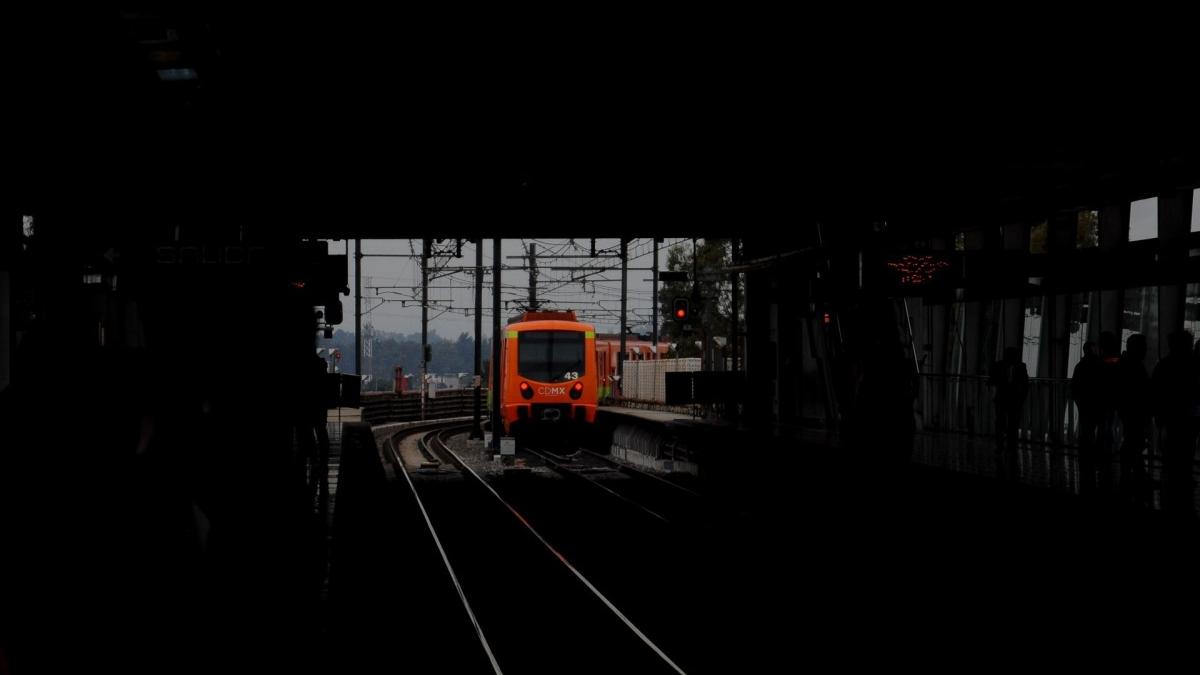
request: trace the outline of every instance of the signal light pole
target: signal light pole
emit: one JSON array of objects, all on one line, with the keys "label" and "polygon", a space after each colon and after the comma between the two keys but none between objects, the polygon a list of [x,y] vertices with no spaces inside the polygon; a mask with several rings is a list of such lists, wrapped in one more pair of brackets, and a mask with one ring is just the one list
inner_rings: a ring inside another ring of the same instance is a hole
[{"label": "signal light pole", "polygon": [[658,298],[659,264],[658,245],[661,239],[652,239],[653,251],[652,294],[652,310],[651,314],[652,326],[652,340],[653,358],[658,360],[658,337],[659,315]]},{"label": "signal light pole", "polygon": [[493,325],[491,370],[493,374],[490,392],[491,400],[491,418],[492,448],[498,452],[500,447],[500,437],[502,426],[500,419],[500,374],[501,368],[500,359],[501,321],[501,239],[496,237],[493,241]]}]

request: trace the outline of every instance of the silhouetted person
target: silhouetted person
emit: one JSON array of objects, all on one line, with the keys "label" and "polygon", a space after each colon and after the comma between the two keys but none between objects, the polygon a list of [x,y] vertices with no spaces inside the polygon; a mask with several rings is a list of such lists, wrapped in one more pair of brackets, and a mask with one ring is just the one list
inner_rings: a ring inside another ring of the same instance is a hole
[{"label": "silhouetted person", "polygon": [[1084,344],[1082,358],[1073,371],[1070,388],[1072,397],[1078,409],[1079,421],[1078,444],[1081,492],[1090,492],[1093,487],[1098,436],[1103,417],[1103,404],[1101,399],[1103,372],[1103,364],[1097,344],[1089,341]]},{"label": "silhouetted person", "polygon": [[1020,359],[1020,351],[1015,347],[1007,347],[1001,361],[994,364],[990,378],[990,384],[994,389],[994,401],[996,416],[996,430],[1002,448],[1011,451],[1016,449],[1019,425],[1024,401],[1028,392],[1029,380],[1026,366]]},{"label": "silhouetted person", "polygon": [[1120,487],[1122,494],[1128,499],[1137,503],[1145,502],[1146,473],[1144,457],[1152,415],[1150,381],[1144,363],[1147,350],[1147,340],[1143,334],[1134,334],[1127,339],[1125,352],[1120,359],[1118,371],[1119,386],[1117,404],[1123,435],[1120,453],[1121,476]]},{"label": "silhouetted person", "polygon": [[1193,336],[1187,331],[1171,333],[1168,339],[1169,354],[1156,365],[1151,380],[1153,396],[1154,414],[1162,434],[1163,464],[1163,509],[1178,513],[1191,513],[1193,509],[1192,500],[1192,470],[1196,433],[1194,414],[1196,404],[1197,372],[1195,357],[1192,353]]},{"label": "silhouetted person", "polygon": [[1106,331],[1101,333],[1099,342],[1101,359],[1100,378],[1100,423],[1097,439],[1097,466],[1101,490],[1110,491],[1114,485],[1113,462],[1117,455],[1118,423],[1117,407],[1120,394],[1120,380],[1119,365],[1121,352],[1119,339],[1114,333]]},{"label": "silhouetted person", "polygon": [[327,431],[327,417],[328,403],[326,393],[328,367],[325,360],[314,354],[306,361],[302,375],[303,391],[300,399],[301,413],[298,427],[298,434],[305,474],[311,468],[315,475],[306,475],[310,491],[321,485],[324,477],[321,472],[326,470],[329,453],[329,439]]}]

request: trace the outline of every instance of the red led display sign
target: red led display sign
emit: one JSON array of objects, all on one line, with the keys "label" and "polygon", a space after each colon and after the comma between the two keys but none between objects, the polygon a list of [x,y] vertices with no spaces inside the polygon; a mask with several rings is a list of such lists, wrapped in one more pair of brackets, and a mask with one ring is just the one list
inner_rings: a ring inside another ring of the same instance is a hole
[{"label": "red led display sign", "polygon": [[930,255],[906,255],[900,258],[886,262],[887,266],[896,272],[899,283],[906,286],[918,286],[927,284],[937,279],[942,271],[950,267],[950,262]]}]

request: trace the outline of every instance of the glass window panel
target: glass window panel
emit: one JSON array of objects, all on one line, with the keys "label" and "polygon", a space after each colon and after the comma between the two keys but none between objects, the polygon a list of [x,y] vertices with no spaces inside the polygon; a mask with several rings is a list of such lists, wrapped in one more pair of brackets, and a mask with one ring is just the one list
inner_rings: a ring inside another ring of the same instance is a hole
[{"label": "glass window panel", "polygon": [[1123,352],[1128,337],[1136,333],[1141,333],[1146,336],[1148,344],[1146,362],[1148,369],[1152,369],[1159,359],[1158,348],[1159,341],[1157,309],[1158,309],[1157,286],[1126,289],[1121,324],[1121,348]]},{"label": "glass window panel", "polygon": [[1081,249],[1097,247],[1099,242],[1099,211],[1086,209],[1078,212],[1077,217],[1076,247]]},{"label": "glass window panel", "polygon": [[556,383],[577,379],[585,372],[584,346],[584,336],[582,332],[574,331],[523,331],[518,338],[518,372],[522,376],[535,381]]},{"label": "glass window panel", "polygon": [[1193,190],[1191,215],[1190,232],[1195,232],[1200,231],[1200,188],[1199,188]]},{"label": "glass window panel", "polygon": [[1043,221],[1032,226],[1030,232],[1030,252],[1034,254],[1043,254],[1047,252],[1048,221]]},{"label": "glass window panel", "polygon": [[1038,375],[1041,336],[1043,297],[1032,297],[1025,300],[1022,360],[1026,365],[1027,371],[1031,377]]},{"label": "glass window panel", "polygon": [[1137,241],[1155,238],[1158,234],[1158,201],[1156,197],[1131,202],[1129,230],[1129,241]]},{"label": "glass window panel", "polygon": [[1188,283],[1185,301],[1184,329],[1189,331],[1195,336],[1200,334],[1200,283]]}]

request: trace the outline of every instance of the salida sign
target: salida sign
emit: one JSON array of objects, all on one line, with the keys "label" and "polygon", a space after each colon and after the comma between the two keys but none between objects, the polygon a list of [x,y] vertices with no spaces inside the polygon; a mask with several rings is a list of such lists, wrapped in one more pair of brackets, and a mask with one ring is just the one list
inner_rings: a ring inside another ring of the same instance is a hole
[{"label": "salida sign", "polygon": [[886,265],[895,271],[900,285],[913,286],[924,285],[935,280],[939,274],[950,267],[950,262],[930,255],[905,255],[899,258],[887,261]]},{"label": "salida sign", "polygon": [[861,269],[863,273],[860,288],[866,291],[896,296],[937,294],[957,286],[962,265],[953,253],[934,251],[914,251],[894,252],[865,254]]}]

